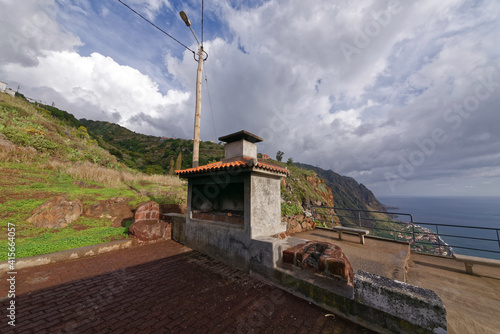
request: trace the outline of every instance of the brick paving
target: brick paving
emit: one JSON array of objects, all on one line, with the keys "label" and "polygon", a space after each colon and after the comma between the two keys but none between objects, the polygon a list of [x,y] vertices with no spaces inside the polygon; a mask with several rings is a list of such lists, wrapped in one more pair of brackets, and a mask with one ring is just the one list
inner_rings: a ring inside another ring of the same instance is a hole
[{"label": "brick paving", "polygon": [[[78,260],[19,270],[18,279],[24,277],[27,283],[18,282],[19,293],[16,297],[17,314],[15,329],[7,324],[7,319],[3,314],[0,333],[205,333],[372,333],[366,329],[337,316],[327,316],[328,312],[248,274],[230,267],[172,241],[168,241]],[[34,279],[41,272],[50,279]],[[1,302],[4,314],[8,299]],[[28,277],[34,283],[28,283]]]}]

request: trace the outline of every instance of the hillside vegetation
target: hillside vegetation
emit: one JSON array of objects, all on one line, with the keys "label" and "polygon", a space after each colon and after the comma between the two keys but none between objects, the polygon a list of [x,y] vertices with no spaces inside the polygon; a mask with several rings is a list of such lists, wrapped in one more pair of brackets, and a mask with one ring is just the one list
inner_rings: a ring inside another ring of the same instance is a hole
[{"label": "hillside vegetation", "polygon": [[[120,197],[125,198],[128,205],[133,208],[143,201],[154,200],[161,204],[185,204],[186,196],[186,187],[184,182],[173,176],[165,175],[148,175],[129,168],[120,162],[107,151],[100,147],[88,132],[86,128],[69,114],[48,106],[31,104],[20,96],[13,98],[6,94],[0,94],[0,234],[7,235],[7,223],[16,224],[16,257],[22,257],[46,253],[71,248],[95,244],[113,240],[128,238],[128,226],[111,227],[111,220],[104,218],[93,218],[81,217],[68,226],[57,230],[35,227],[26,221],[30,216],[35,208],[57,195],[65,195],[72,200],[77,198],[83,203],[84,208],[99,201]],[[0,249],[7,249],[7,238],[0,238]],[[8,251],[0,252],[0,260],[4,260]]]},{"label": "hillside vegetation", "polygon": [[[192,161],[192,153],[193,141],[180,139],[158,137],[145,135],[133,132],[119,125],[107,122],[97,121],[82,119],[80,121],[97,139],[100,146],[106,149],[121,162],[131,168],[139,170],[149,174],[173,174],[175,169],[183,169],[191,167]],[[224,150],[223,146],[215,143],[202,141],[200,144],[200,165],[221,160],[224,156]]]}]

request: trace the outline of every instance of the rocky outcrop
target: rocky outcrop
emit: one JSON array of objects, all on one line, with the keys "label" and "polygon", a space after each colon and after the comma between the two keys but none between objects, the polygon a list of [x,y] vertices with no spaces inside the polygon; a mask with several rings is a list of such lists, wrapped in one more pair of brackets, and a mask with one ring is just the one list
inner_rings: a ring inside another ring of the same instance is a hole
[{"label": "rocky outcrop", "polygon": [[142,242],[153,241],[161,239],[170,239],[171,235],[171,223],[160,220],[160,207],[155,201],[150,201],[140,205],[136,210],[134,223],[129,228],[129,233]]},{"label": "rocky outcrop", "polygon": [[[286,223],[288,233],[298,233],[316,228],[316,224],[311,218],[312,207],[317,206],[334,207],[335,204],[332,191],[318,175],[311,171],[300,170],[292,166],[290,176],[282,180],[281,185],[282,201],[284,206],[293,206],[302,208],[301,212],[294,215],[282,216],[282,222]],[[331,220],[331,216],[324,217],[316,212],[315,219],[327,219]],[[334,217],[334,222],[339,223],[338,217]]]},{"label": "rocky outcrop", "polygon": [[78,199],[70,200],[65,196],[58,196],[41,205],[34,210],[32,216],[27,221],[34,224],[35,227],[56,228],[63,228],[75,221],[81,215],[83,210],[81,201]]},{"label": "rocky outcrop", "polygon": [[287,228],[287,232],[291,234],[314,229],[316,227],[316,223],[310,218],[308,217],[304,214],[300,214],[300,215],[282,217],[282,221],[287,223],[286,224]]},{"label": "rocky outcrop", "polygon": [[283,251],[283,262],[297,266],[303,269],[308,270],[328,276],[342,279],[346,281],[349,286],[353,284],[354,275],[352,267],[350,263],[340,247],[328,242],[308,241],[307,243],[303,243]]},{"label": "rocky outcrop", "polygon": [[109,200],[99,201],[98,203],[90,205],[85,211],[84,214],[85,217],[100,218],[107,218],[112,220],[112,226],[117,227],[124,226],[126,221],[131,220],[134,216],[133,212],[130,209],[126,202],[127,200],[124,198],[114,198]]}]

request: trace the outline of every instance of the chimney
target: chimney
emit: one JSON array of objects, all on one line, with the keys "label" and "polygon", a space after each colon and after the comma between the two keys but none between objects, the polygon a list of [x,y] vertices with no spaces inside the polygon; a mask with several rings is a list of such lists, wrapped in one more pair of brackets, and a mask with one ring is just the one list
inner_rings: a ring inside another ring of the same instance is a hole
[{"label": "chimney", "polygon": [[225,147],[225,157],[222,162],[232,161],[244,158],[248,158],[257,159],[257,147],[256,143],[264,141],[263,139],[255,135],[244,130],[228,135],[219,138],[220,141],[226,142]]}]

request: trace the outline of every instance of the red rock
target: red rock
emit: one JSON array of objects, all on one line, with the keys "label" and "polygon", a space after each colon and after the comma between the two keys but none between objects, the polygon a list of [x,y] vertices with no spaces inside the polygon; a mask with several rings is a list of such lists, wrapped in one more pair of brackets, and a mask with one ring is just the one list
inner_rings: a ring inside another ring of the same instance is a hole
[{"label": "red rock", "polygon": [[283,251],[283,262],[296,265],[304,269],[309,270],[345,280],[347,284],[352,285],[354,276],[351,265],[339,246],[327,242],[309,241],[305,244],[300,244],[287,250]]},{"label": "red rock", "polygon": [[171,223],[163,221],[149,220],[143,220],[138,222],[134,222],[129,228],[129,233],[136,237],[139,241],[154,241],[160,239],[167,240],[171,238]]},{"label": "red rock", "polygon": [[160,207],[155,201],[150,201],[140,205],[136,210],[134,223],[129,228],[129,233],[136,237],[139,241],[152,241],[160,239],[166,240],[171,238],[171,223],[169,222],[159,220],[160,214]]},{"label": "red rock", "polygon": [[82,213],[82,202],[78,199],[71,201],[65,196],[57,196],[41,205],[34,210],[32,216],[26,220],[34,225],[35,227],[56,228],[63,228],[77,219]]},{"label": "red rock", "polygon": [[156,202],[152,201],[151,201],[144,203],[140,204],[135,213],[134,222],[139,222],[143,220],[159,221],[160,214],[160,210],[159,206]]},{"label": "red rock", "polygon": [[111,219],[113,223],[112,226],[117,227],[124,226],[126,221],[132,219],[134,215],[127,204],[126,199],[122,198],[115,198],[113,199],[105,200],[89,206],[84,212],[84,216],[88,217],[101,218],[107,218]]}]

